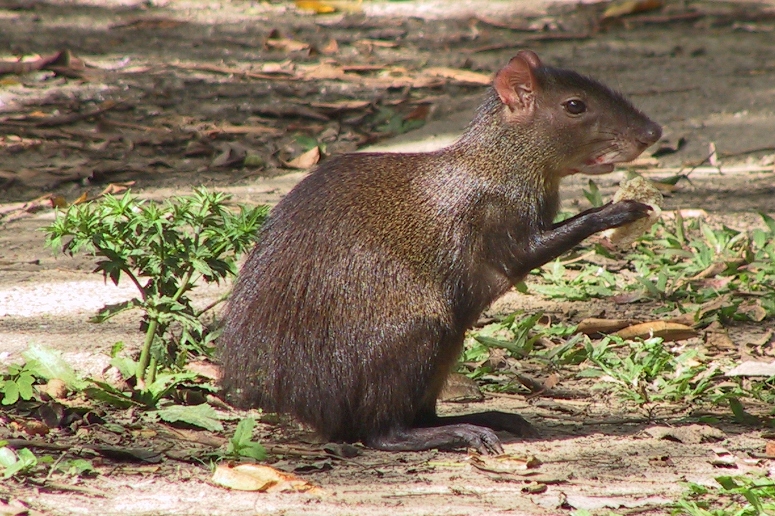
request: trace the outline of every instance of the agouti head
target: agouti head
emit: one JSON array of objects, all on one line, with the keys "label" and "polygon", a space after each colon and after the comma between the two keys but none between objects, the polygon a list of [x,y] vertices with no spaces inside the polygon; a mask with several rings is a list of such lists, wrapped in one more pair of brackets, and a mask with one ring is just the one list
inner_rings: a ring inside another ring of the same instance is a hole
[{"label": "agouti head", "polygon": [[526,157],[533,160],[533,164],[553,175],[563,176],[577,173],[600,174],[611,172],[615,163],[631,161],[661,137],[661,127],[643,114],[621,95],[596,81],[573,71],[544,66],[533,51],[520,51],[496,76],[493,85],[494,94],[485,106],[488,119],[494,120],[500,131],[513,134],[501,134],[499,140],[517,142],[522,149],[541,149],[540,155]]}]

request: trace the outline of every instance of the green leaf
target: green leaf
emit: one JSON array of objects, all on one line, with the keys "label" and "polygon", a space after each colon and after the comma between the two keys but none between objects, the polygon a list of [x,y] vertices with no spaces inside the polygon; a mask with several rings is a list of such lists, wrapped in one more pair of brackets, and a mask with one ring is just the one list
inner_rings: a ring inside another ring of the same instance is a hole
[{"label": "green leaf", "polygon": [[16,455],[13,450],[5,446],[0,448],[0,467],[7,468],[14,465],[17,461]]},{"label": "green leaf", "polygon": [[142,301],[137,298],[133,298],[133,299],[119,303],[106,305],[99,310],[97,314],[90,319],[90,322],[101,323],[123,312],[137,308],[142,307]]},{"label": "green leaf", "polygon": [[107,383],[94,380],[92,380],[95,386],[83,389],[84,394],[90,398],[107,403],[117,408],[124,409],[137,405],[128,395],[119,390]]},{"label": "green leaf", "polygon": [[35,378],[27,370],[19,375],[16,381],[18,388],[20,397],[25,400],[31,400],[34,394],[34,391],[32,387],[35,382]]},{"label": "green leaf", "polygon": [[216,411],[205,402],[204,404],[190,406],[172,405],[168,407],[157,410],[156,412],[162,420],[169,422],[176,422],[180,421],[212,431],[223,431],[223,426]]},{"label": "green leaf", "polygon": [[88,383],[78,378],[71,366],[62,358],[58,352],[37,344],[31,344],[28,349],[21,353],[24,358],[31,373],[44,379],[49,380],[56,378],[62,380],[71,390],[82,390]]},{"label": "green leaf", "polygon": [[18,386],[15,381],[11,380],[5,380],[2,391],[3,393],[2,405],[12,405],[16,403],[19,399],[20,395]]},{"label": "green leaf", "polygon": [[266,458],[266,450],[261,444],[252,441],[252,432],[256,421],[252,418],[245,418],[238,423],[234,435],[231,439],[227,447],[227,454],[232,455],[237,455],[252,458],[256,460],[262,460]]}]

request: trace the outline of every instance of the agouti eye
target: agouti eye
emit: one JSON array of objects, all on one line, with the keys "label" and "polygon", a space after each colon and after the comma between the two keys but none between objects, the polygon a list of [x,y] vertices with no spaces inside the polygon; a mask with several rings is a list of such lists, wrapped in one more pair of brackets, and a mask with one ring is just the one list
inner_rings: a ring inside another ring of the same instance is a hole
[{"label": "agouti eye", "polygon": [[563,104],[565,109],[569,114],[573,115],[577,115],[583,113],[587,110],[586,104],[582,101],[578,99],[572,99],[567,101]]}]

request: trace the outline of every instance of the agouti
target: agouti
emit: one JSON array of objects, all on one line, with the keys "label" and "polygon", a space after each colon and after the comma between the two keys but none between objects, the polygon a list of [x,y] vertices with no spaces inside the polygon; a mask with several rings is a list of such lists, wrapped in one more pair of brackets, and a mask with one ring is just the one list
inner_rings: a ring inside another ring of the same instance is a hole
[{"label": "agouti", "polygon": [[236,283],[220,341],[224,389],[235,403],[293,415],[327,439],[357,442],[382,450],[415,450],[472,447],[484,453],[503,451],[494,429],[525,436],[535,432],[520,415],[495,412],[438,418],[435,408],[437,396],[460,355],[465,334],[486,307],[534,269],[569,250],[594,233],[626,224],[648,215],[649,206],[632,201],[604,205],[555,224],[561,178],[574,173],[601,174],[613,171],[614,163],[630,161],[661,137],[661,129],[620,95],[599,83],[572,71],[544,66],[533,51],[521,51],[496,75],[493,86],[465,134],[455,144],[433,153],[361,153],[336,156],[322,163],[274,208]]}]

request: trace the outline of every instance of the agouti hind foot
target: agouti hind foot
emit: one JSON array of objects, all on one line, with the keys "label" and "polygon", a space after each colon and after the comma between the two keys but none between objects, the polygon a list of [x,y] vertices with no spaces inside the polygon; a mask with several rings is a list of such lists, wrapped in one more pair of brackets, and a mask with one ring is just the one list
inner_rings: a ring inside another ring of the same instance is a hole
[{"label": "agouti hind foot", "polygon": [[441,426],[408,429],[393,432],[387,435],[369,439],[365,443],[368,447],[386,451],[419,451],[431,449],[439,449],[448,450],[464,448],[473,448],[481,454],[502,454],[503,450],[500,440],[490,428],[469,424],[454,424]]},{"label": "agouti hind foot", "polygon": [[434,424],[468,424],[485,427],[489,428],[496,431],[505,431],[517,437],[526,438],[538,437],[538,433],[532,425],[525,419],[517,414],[498,411],[487,411],[485,412],[456,416],[439,417],[434,420]]}]

